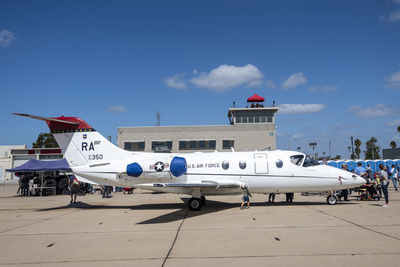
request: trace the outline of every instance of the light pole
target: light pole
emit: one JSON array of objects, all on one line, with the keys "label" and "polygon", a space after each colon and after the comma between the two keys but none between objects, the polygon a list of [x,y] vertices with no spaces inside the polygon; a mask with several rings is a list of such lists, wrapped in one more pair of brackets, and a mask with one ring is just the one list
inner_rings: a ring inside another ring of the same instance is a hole
[{"label": "light pole", "polygon": [[311,142],[310,144],[309,142],[309,147],[310,145],[313,149],[314,158],[316,158],[315,151],[315,146],[317,146],[317,143],[315,142]]},{"label": "light pole", "polygon": [[351,159],[354,160],[354,153],[353,140],[353,136],[350,137],[351,141],[351,153],[352,151],[351,155]]}]

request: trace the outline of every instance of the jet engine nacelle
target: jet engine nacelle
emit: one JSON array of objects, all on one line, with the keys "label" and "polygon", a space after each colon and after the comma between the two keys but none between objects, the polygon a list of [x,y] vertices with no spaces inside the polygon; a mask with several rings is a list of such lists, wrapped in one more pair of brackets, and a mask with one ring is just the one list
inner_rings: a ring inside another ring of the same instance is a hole
[{"label": "jet engine nacelle", "polygon": [[171,161],[170,158],[166,158],[162,159],[158,158],[143,161],[139,162],[135,162],[127,165],[126,170],[126,175],[131,177],[140,178],[163,179],[177,177],[179,177],[187,172],[187,164],[185,158],[179,157],[173,157]]}]

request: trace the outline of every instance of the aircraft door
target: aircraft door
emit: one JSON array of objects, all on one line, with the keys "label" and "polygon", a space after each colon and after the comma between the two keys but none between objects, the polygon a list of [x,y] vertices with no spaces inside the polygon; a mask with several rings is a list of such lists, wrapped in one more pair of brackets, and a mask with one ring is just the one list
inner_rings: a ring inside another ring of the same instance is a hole
[{"label": "aircraft door", "polygon": [[260,174],[264,174],[268,173],[268,168],[267,155],[263,153],[256,153],[258,154],[254,154],[255,166],[255,173]]}]

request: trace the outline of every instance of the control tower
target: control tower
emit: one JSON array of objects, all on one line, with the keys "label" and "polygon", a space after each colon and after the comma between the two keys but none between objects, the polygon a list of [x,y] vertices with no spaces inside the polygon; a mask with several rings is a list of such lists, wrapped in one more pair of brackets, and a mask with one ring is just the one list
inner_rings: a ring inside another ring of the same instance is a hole
[{"label": "control tower", "polygon": [[272,107],[265,107],[264,104],[265,98],[255,94],[247,99],[247,106],[244,108],[239,108],[233,107],[228,110],[228,117],[231,125],[246,124],[275,124],[275,113],[280,109],[274,106],[274,101]]}]

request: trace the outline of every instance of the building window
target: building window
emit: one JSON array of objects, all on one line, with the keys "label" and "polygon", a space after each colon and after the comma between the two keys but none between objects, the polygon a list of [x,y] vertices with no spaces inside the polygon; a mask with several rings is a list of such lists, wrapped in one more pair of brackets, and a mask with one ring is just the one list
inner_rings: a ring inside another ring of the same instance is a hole
[{"label": "building window", "polygon": [[153,141],[152,144],[152,151],[161,150],[159,149],[163,150],[167,150],[171,151],[172,149],[172,141]]},{"label": "building window", "polygon": [[234,140],[223,140],[223,147],[221,148],[225,149],[229,149],[234,148]]},{"label": "building window", "polygon": [[179,141],[179,150],[214,150],[216,147],[216,141],[214,140],[192,140],[190,141]]},{"label": "building window", "polygon": [[249,124],[250,123],[254,123],[254,117],[253,116],[249,116],[248,119]]},{"label": "building window", "polygon": [[139,141],[141,142],[125,142],[124,145],[124,149],[130,151],[144,151],[145,149],[145,142],[143,141]]},{"label": "building window", "polygon": [[242,117],[238,116],[240,117],[236,117],[236,123],[242,123]]},{"label": "building window", "polygon": [[209,143],[209,148],[211,149],[215,149],[216,147],[216,141],[214,140],[210,140]]},{"label": "building window", "polygon": [[199,148],[201,149],[205,149],[206,147],[206,141],[202,140],[200,141],[199,142]]},{"label": "building window", "polygon": [[260,118],[261,117],[257,116],[255,118],[255,123],[260,123]]},{"label": "building window", "polygon": [[261,116],[261,123],[266,123],[267,121],[267,120],[266,116]]},{"label": "building window", "polygon": [[271,116],[267,116],[267,121],[268,123],[272,123],[273,121],[273,117]]}]

